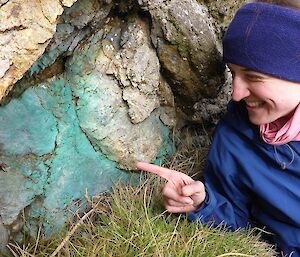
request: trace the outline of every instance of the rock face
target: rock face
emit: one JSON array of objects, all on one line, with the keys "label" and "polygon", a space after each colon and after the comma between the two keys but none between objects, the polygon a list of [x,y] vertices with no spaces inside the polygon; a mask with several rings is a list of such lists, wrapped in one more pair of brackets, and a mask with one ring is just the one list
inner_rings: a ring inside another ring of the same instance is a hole
[{"label": "rock face", "polygon": [[140,0],[139,2],[143,8],[149,12],[153,20],[152,39],[153,43],[157,50],[159,58],[165,71],[167,81],[169,82],[175,95],[177,104],[188,116],[193,110],[193,105],[203,97],[216,97],[221,86],[224,82],[224,68],[221,62],[221,49],[220,44],[217,40],[216,33],[206,6],[200,4],[195,0],[161,1],[163,0]]},{"label": "rock face", "polygon": [[[124,23],[117,18],[112,19],[103,28],[92,35],[81,47],[77,49],[67,63],[66,68],[66,78],[72,85],[73,96],[76,100],[77,115],[80,127],[95,148],[100,150],[106,157],[119,163],[122,168],[128,169],[133,168],[136,160],[154,160],[165,138],[163,125],[159,118],[166,113],[164,105],[160,105],[160,98],[164,95],[163,91],[159,92],[160,86],[160,65],[154,50],[149,41],[147,24],[137,17],[132,17],[131,21]],[[174,125],[174,113],[169,118],[167,125]]]},{"label": "rock face", "polygon": [[[224,83],[226,78],[221,60],[221,48],[220,39],[231,13],[219,7],[228,1],[205,1],[205,4],[195,0],[133,0],[129,1],[97,0],[42,1],[0,0],[0,202],[0,252],[10,237],[17,238],[21,229],[35,235],[40,225],[48,236],[58,232],[77,210],[83,211],[85,207],[84,195],[95,195],[108,190],[115,180],[127,181],[133,175],[125,170],[132,170],[137,160],[160,162],[175,150],[169,135],[179,121],[212,122],[216,121],[228,98],[228,88]],[[232,7],[237,8],[235,1],[229,1]],[[27,219],[25,225],[22,217],[24,213]]]},{"label": "rock face", "polygon": [[43,52],[55,33],[58,16],[62,14],[64,7],[70,7],[76,0],[63,1],[55,0],[34,0],[30,1],[16,0],[11,0],[0,3],[0,88],[0,99],[7,95],[9,89],[14,83],[20,79],[23,75]]},{"label": "rock face", "polygon": [[8,237],[8,232],[6,228],[4,226],[1,220],[0,221],[0,251],[3,252],[7,249],[4,248],[6,248],[5,246],[7,243],[9,238]]}]

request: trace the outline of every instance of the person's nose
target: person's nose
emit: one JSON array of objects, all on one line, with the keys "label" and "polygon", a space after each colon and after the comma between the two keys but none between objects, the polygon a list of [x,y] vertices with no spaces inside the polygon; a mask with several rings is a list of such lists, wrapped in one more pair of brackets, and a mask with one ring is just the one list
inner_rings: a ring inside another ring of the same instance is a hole
[{"label": "person's nose", "polygon": [[248,83],[244,81],[241,77],[237,76],[235,76],[232,81],[232,100],[237,101],[239,101],[250,95],[250,92],[248,87]]}]

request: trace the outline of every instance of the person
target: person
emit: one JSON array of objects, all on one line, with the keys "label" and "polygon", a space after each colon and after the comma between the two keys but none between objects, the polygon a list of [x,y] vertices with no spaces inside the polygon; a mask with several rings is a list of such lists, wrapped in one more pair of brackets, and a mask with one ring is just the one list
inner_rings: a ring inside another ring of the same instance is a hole
[{"label": "person", "polygon": [[204,171],[204,181],[195,181],[185,174],[155,165],[142,162],[136,164],[138,169],[155,173],[168,181],[164,187],[163,193],[166,210],[173,213],[187,213],[189,220],[197,220],[204,224],[225,225],[228,229],[235,230],[239,228],[262,227],[271,232],[268,239],[279,249],[284,256],[300,257],[300,251],[300,103],[300,12],[295,5],[289,7],[278,4],[278,0],[268,2],[260,1],[245,4],[237,12],[224,35],[223,46],[223,58],[232,73],[232,99],[228,105],[227,112],[216,127]]},{"label": "person", "polygon": [[300,1],[298,0],[257,0],[257,2],[262,2],[274,4],[286,7],[300,10]]}]

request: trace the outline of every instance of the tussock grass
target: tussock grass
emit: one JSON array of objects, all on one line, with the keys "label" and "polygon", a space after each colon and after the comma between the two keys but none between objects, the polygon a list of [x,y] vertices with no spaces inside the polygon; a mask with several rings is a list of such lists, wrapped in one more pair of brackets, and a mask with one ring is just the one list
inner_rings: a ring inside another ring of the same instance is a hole
[{"label": "tussock grass", "polygon": [[[150,174],[144,174],[145,179],[141,179],[139,186],[128,186],[116,184],[111,195],[104,194],[90,200],[90,211],[78,218],[77,222],[66,231],[49,240],[43,239],[42,233],[38,233],[37,240],[24,242],[22,246],[15,243],[9,245],[12,256],[30,257],[35,256],[61,256],[68,257],[72,256],[87,257],[105,256],[124,257],[153,257],[178,256],[186,257],[190,256],[201,257],[249,256],[266,257],[274,256],[273,250],[265,243],[259,241],[259,234],[252,230],[232,232],[227,232],[220,228],[209,228],[195,222],[189,222],[184,215],[169,214],[164,211],[162,203],[161,189],[164,183],[161,179]],[[197,149],[194,145],[195,141],[191,139],[187,144],[183,145],[179,153],[167,163],[168,167],[189,173],[193,173],[202,166],[205,158],[206,149]]]}]

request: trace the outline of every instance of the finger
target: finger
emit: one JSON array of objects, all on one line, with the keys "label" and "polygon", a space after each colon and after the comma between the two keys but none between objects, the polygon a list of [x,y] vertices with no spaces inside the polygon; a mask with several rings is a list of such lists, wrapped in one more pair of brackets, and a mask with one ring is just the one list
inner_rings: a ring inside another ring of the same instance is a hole
[{"label": "finger", "polygon": [[200,181],[193,181],[193,182],[189,184],[182,187],[182,195],[187,196],[191,196],[197,194],[203,194],[204,191],[205,193],[205,188],[203,183]]},{"label": "finger", "polygon": [[180,194],[178,192],[172,185],[172,184],[167,183],[162,192],[165,199],[170,199],[174,201],[179,202],[183,204],[192,204],[193,202],[193,200],[189,197],[183,196]]},{"label": "finger", "polygon": [[192,205],[188,205],[190,206],[179,207],[169,206],[165,206],[166,210],[171,213],[185,213],[193,211],[195,211],[197,208]]},{"label": "finger", "polygon": [[165,199],[164,204],[166,206],[181,207],[190,206],[188,205],[193,205],[193,201],[190,202],[192,203],[184,203],[175,201],[171,199],[167,199],[169,198]]},{"label": "finger", "polygon": [[141,170],[153,173],[159,175],[159,176],[168,180],[171,180],[172,178],[172,173],[177,172],[166,168],[161,167],[157,165],[147,163],[143,162],[137,162],[136,165],[137,168]]},{"label": "finger", "polygon": [[190,197],[193,201],[194,202],[193,205],[197,207],[198,206],[204,201],[206,195],[205,188],[204,184],[202,182],[198,181],[194,181],[194,182],[190,184],[183,187],[182,190],[182,194],[185,196]]},{"label": "finger", "polygon": [[137,162],[136,165],[137,168],[142,170],[156,174],[163,178],[168,179],[166,180],[171,181],[175,184],[173,185],[183,185],[188,184],[194,181],[192,178],[185,174],[174,170],[172,170],[156,165],[143,162]]}]

